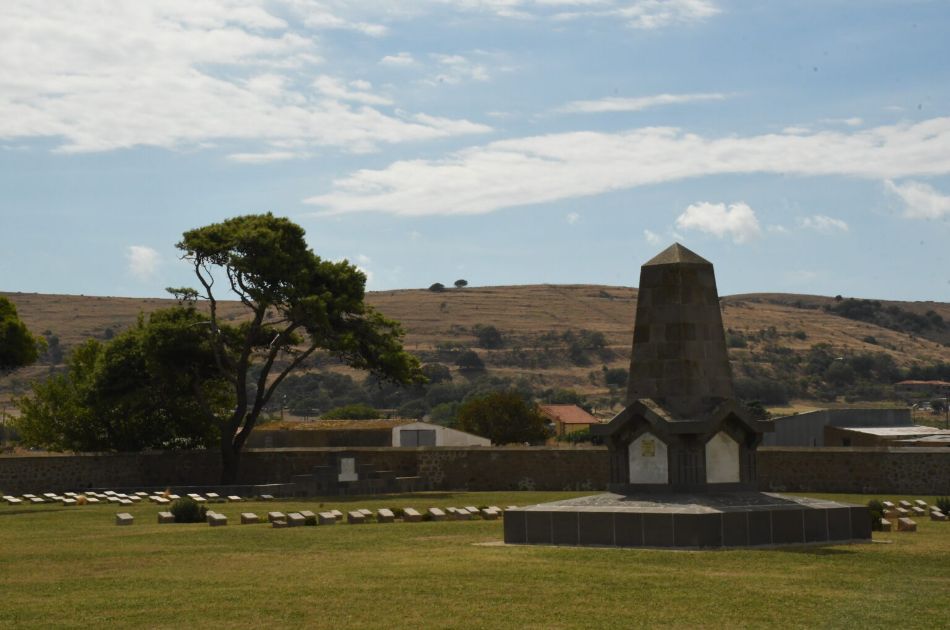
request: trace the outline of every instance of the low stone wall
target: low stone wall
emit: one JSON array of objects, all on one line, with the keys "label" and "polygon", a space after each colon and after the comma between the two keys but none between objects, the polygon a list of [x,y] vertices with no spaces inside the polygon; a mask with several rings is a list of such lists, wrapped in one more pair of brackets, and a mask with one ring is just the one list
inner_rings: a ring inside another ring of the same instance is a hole
[{"label": "low stone wall", "polygon": [[[239,484],[288,483],[294,475],[310,473],[315,466],[326,465],[331,454],[343,451],[354,454],[358,464],[371,464],[375,470],[393,470],[397,476],[421,476],[423,487],[450,490],[604,490],[608,477],[608,456],[604,448],[553,449],[544,447],[494,448],[380,448],[264,449],[244,451]],[[758,474],[762,490],[781,491],[862,492],[885,494],[950,494],[950,448],[791,448],[767,447],[758,452]],[[220,478],[219,454],[215,451],[24,456],[0,456],[0,492],[13,493],[79,490],[91,487],[142,487],[216,485]]]},{"label": "low stone wall", "polygon": [[893,448],[827,447],[823,448],[765,447],[758,450],[758,476],[761,490],[779,491],[846,492],[888,494],[927,494],[950,495],[950,448]]}]

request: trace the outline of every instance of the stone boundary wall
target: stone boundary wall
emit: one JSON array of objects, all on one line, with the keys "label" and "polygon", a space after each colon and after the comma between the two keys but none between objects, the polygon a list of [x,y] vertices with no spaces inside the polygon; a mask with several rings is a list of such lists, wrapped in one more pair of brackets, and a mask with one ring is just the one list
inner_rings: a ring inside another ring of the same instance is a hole
[{"label": "stone boundary wall", "polygon": [[825,447],[821,448],[786,447],[763,447],[758,450],[758,477],[761,490],[772,491],[846,492],[854,493],[950,495],[950,448]]},{"label": "stone boundary wall", "polygon": [[[484,447],[450,448],[301,448],[246,450],[242,457],[240,484],[288,483],[293,475],[310,473],[315,466],[325,465],[331,453],[354,453],[358,464],[371,463],[376,470],[393,470],[397,476],[421,476],[421,486],[439,490],[604,490],[608,479],[608,456],[605,448],[554,449],[543,447],[491,448]],[[761,490],[773,491],[865,492],[884,494],[950,494],[950,448],[794,448],[768,447],[758,450],[758,472]],[[217,485],[220,474],[219,452],[205,451],[126,454],[93,454],[25,456],[0,456],[0,493],[77,491],[89,487],[114,488]]]}]

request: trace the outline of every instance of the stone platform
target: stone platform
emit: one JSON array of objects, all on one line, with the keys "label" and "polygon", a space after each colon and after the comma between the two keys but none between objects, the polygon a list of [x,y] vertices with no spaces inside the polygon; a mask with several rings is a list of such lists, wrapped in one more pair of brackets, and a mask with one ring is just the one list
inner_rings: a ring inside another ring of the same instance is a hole
[{"label": "stone platform", "polygon": [[524,544],[669,548],[723,548],[869,541],[871,537],[871,520],[866,507],[829,501],[756,492],[714,494],[653,494],[625,495],[609,493],[513,509],[505,512],[504,537],[507,544]]}]

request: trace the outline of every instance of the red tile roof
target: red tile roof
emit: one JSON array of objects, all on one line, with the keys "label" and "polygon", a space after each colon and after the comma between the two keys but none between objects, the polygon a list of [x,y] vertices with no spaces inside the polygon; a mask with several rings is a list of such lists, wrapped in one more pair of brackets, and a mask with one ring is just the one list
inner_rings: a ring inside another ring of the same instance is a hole
[{"label": "red tile roof", "polygon": [[547,405],[539,405],[540,410],[543,415],[551,420],[560,422],[564,424],[598,424],[599,420],[581,408],[576,405],[570,404],[551,404]]}]

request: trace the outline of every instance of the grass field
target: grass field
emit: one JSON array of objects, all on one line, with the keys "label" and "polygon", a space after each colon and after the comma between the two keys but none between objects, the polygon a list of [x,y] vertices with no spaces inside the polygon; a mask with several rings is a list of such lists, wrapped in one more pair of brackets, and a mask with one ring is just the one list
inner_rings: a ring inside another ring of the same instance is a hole
[{"label": "grass field", "polygon": [[[136,522],[131,528],[113,525],[114,506],[0,506],[0,627],[286,627],[543,628],[636,627],[946,627],[950,612],[950,523],[920,522],[918,533],[875,533],[873,544],[816,548],[690,552],[594,548],[508,547],[495,544],[503,538],[501,521],[399,523],[274,529],[267,525],[236,525],[240,511],[398,507],[528,504],[579,495],[575,493],[430,493],[343,501],[338,498],[216,506],[232,523],[221,529],[201,524],[156,525],[156,505],[131,506]],[[870,497],[841,495],[833,498],[863,503]]]}]

